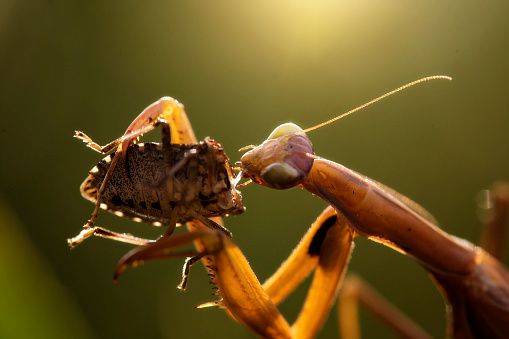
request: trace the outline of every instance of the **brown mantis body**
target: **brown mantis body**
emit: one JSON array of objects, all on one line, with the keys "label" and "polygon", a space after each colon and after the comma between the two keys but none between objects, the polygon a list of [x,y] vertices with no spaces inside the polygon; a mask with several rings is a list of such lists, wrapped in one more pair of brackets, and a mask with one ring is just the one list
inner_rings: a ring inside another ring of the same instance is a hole
[{"label": "brown mantis body", "polygon": [[[449,323],[448,334],[456,338],[504,338],[509,330],[509,273],[497,260],[480,248],[466,241],[449,235],[434,225],[434,219],[419,206],[403,196],[370,179],[331,161],[314,156],[311,144],[302,130],[294,125],[285,125],[277,128],[264,143],[242,156],[242,176],[269,188],[282,189],[298,186],[326,200],[330,205],[311,227],[288,259],[268,281],[261,285],[242,253],[230,237],[217,229],[205,228],[199,222],[193,221],[187,224],[191,232],[165,236],[152,243],[134,249],[122,258],[115,273],[116,277],[130,264],[151,259],[184,256],[190,256],[190,252],[171,252],[171,250],[194,241],[198,250],[188,262],[193,263],[203,258],[221,299],[201,306],[220,306],[242,324],[261,337],[270,338],[313,338],[319,332],[336,298],[350,257],[354,237],[361,235],[387,245],[413,258],[433,276],[448,302]],[[295,323],[291,327],[276,307],[315,269],[315,273],[304,305]],[[154,113],[149,124],[139,124],[139,130],[133,132],[136,136],[154,127],[153,121],[161,118]],[[133,136],[129,130],[117,145],[123,142],[128,145],[119,147],[118,154],[128,147]],[[413,331],[414,337],[425,337],[418,331]]]}]

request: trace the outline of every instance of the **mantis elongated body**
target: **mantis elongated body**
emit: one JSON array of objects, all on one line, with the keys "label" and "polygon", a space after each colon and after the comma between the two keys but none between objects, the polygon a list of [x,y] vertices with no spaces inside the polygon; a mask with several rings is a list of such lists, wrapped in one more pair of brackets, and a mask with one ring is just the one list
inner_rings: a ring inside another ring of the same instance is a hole
[{"label": "mantis elongated body", "polygon": [[[504,338],[509,331],[509,274],[505,267],[482,249],[466,241],[449,235],[434,225],[435,221],[429,213],[399,193],[332,161],[314,155],[311,143],[304,132],[314,129],[303,130],[294,124],[285,124],[275,129],[266,141],[245,154],[241,160],[241,176],[266,187],[277,189],[300,187],[325,200],[329,205],[313,224],[290,256],[275,273],[262,286],[241,251],[230,237],[219,229],[205,227],[198,219],[188,222],[189,232],[164,236],[132,250],[121,259],[115,272],[115,280],[128,265],[152,259],[179,257],[189,257],[184,275],[186,281],[189,266],[199,260],[203,260],[216,286],[219,299],[199,306],[218,306],[226,309],[229,314],[261,338],[313,338],[318,334],[335,300],[348,265],[354,238],[360,235],[380,242],[413,258],[434,277],[449,305],[448,311],[449,319],[448,334],[456,338]],[[276,307],[315,269],[309,291],[297,320],[290,326]],[[172,251],[194,241],[198,252]],[[151,125],[141,123],[144,132],[154,127],[151,122],[159,118],[155,113],[150,120]],[[116,144],[128,142],[132,135],[126,133],[127,137]],[[416,332],[414,337],[427,337]]]}]

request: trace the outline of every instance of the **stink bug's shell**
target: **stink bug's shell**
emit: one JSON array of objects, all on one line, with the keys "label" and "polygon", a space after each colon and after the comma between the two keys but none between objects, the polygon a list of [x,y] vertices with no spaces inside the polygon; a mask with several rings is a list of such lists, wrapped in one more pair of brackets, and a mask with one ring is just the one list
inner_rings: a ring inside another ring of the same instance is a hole
[{"label": "stink bug's shell", "polygon": [[[83,197],[95,203],[98,190],[102,183],[114,157],[120,156],[101,196],[101,207],[117,215],[132,218],[133,220],[165,225],[169,224],[172,213],[176,207],[180,208],[177,222],[190,221],[197,213],[206,218],[241,214],[245,209],[241,200],[241,194],[235,188],[233,182],[234,176],[228,158],[219,144],[212,140],[206,139],[198,144],[172,144],[168,147],[157,143],[135,144],[128,148],[125,156],[112,154],[100,161],[98,165],[92,169],[80,188]],[[174,165],[178,167],[175,173],[169,173]]]}]

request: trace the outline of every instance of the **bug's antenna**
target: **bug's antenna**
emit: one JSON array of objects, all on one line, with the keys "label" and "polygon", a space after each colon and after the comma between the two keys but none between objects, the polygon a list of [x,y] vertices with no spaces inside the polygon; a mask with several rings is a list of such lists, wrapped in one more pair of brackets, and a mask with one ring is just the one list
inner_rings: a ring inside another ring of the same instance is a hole
[{"label": "bug's antenna", "polygon": [[300,134],[308,132],[319,128],[329,124],[336,121],[370,105],[395,93],[412,86],[426,81],[438,79],[451,80],[453,79],[450,76],[438,75],[436,76],[431,76],[420,79],[406,84],[385,94],[366,103],[354,109],[340,115],[327,121],[314,126],[295,133],[296,134]]}]

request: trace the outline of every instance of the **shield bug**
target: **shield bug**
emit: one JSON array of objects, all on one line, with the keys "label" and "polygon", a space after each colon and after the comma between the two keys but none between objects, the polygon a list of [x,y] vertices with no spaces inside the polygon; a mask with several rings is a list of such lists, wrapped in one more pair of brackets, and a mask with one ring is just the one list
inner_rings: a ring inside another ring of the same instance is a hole
[{"label": "shield bug", "polygon": [[[154,241],[112,231],[94,225],[100,207],[116,215],[128,217],[136,221],[145,222],[168,227],[162,237],[171,235],[177,224],[196,219],[209,228],[217,229],[231,237],[230,231],[209,218],[240,214],[245,210],[239,193],[235,188],[235,181],[232,167],[220,144],[208,138],[201,142],[197,142],[182,105],[170,97],[163,97],[145,109],[131,124],[122,137],[104,146],[100,146],[82,132],[76,132],[75,136],[87,143],[87,146],[101,153],[107,153],[117,147],[116,151],[102,160],[92,169],[80,188],[82,196],[96,204],[92,217],[85,225],[81,233],[75,237],[67,240],[70,246],[74,247],[92,235],[99,236],[138,245],[145,245]],[[141,135],[161,125],[163,143],[135,143]]]}]

